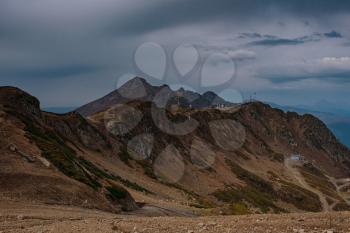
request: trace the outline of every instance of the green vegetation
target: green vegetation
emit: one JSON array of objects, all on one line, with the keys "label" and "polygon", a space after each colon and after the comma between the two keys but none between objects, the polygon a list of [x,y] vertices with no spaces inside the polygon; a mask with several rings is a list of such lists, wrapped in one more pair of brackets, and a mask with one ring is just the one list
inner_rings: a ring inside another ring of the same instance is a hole
[{"label": "green vegetation", "polygon": [[250,159],[249,156],[245,155],[242,151],[238,150],[234,153],[237,155],[237,156],[245,160],[249,160]]},{"label": "green vegetation", "polygon": [[244,169],[237,164],[230,160],[226,160],[226,162],[231,168],[231,170],[237,177],[245,182],[247,186],[238,188],[229,187],[225,190],[218,191],[213,194],[219,200],[230,203],[235,204],[244,201],[259,209],[265,213],[271,209],[275,212],[279,212],[283,211],[274,204],[277,195],[271,183],[248,171]]},{"label": "green vegetation", "polygon": [[88,161],[82,157],[79,157],[79,162],[89,169],[89,171],[93,173],[96,177],[108,179],[118,181],[120,182],[127,187],[135,190],[141,192],[148,194],[153,194],[150,191],[137,184],[138,183],[131,182],[128,180],[122,178],[122,177],[114,175],[102,170],[89,161]]},{"label": "green vegetation", "polygon": [[333,210],[338,211],[350,211],[350,206],[346,203],[344,202],[346,201],[343,201],[338,203],[334,206]]},{"label": "green vegetation", "polygon": [[309,191],[289,182],[281,181],[281,188],[278,192],[278,196],[284,201],[292,204],[299,209],[307,211],[316,212],[317,212],[322,210],[322,206],[317,195]]},{"label": "green vegetation", "polygon": [[89,161],[88,161],[82,157],[79,157],[79,162],[89,169],[96,177],[108,179],[118,181],[120,182],[127,187],[135,190],[141,192],[148,194],[153,194],[150,191],[137,184],[138,183],[131,182],[128,180],[122,178],[122,177],[114,175],[102,170]]},{"label": "green vegetation", "polygon": [[137,163],[143,167],[144,173],[144,174],[153,179],[157,179],[157,178],[154,173],[152,165],[147,161],[137,161]]},{"label": "green vegetation", "polygon": [[231,210],[233,215],[246,215],[251,213],[248,208],[246,204],[242,202],[238,202],[240,203],[235,203],[231,206]]},{"label": "green vegetation", "polygon": [[122,161],[129,166],[130,166],[130,164],[129,160],[131,160],[131,157],[128,151],[127,152],[127,148],[126,146],[122,146],[120,149],[120,152],[118,153],[119,157],[121,160]]},{"label": "green vegetation", "polygon": [[154,194],[154,193],[145,188],[141,186],[136,183],[130,181],[122,178],[119,176],[112,175],[113,179],[116,180],[120,181],[122,184],[129,188],[133,189],[137,191],[142,192],[146,194]]},{"label": "green vegetation", "polygon": [[85,167],[92,173],[97,177],[100,178],[114,179],[113,175],[110,174],[102,170],[92,163],[84,158],[85,157],[79,157],[78,159],[79,163],[83,165]]},{"label": "green vegetation", "polygon": [[[227,162],[230,166],[233,173],[235,173],[237,177],[245,182],[247,186],[238,189],[232,188],[214,193],[215,196],[220,200],[231,203],[238,203],[244,201],[258,208],[263,212],[267,212],[270,208],[276,212],[282,212],[284,211],[274,205],[274,200],[280,199],[295,206],[300,209],[307,211],[319,211],[323,209],[317,195],[294,184],[283,181],[278,181],[281,183],[281,187],[277,192],[274,188],[271,183],[244,169],[234,162],[228,160]],[[270,176],[277,178],[277,175],[272,172],[269,172]]]},{"label": "green vegetation", "polygon": [[342,199],[338,194],[335,187],[328,179],[325,175],[311,164],[305,164],[300,171],[306,181],[310,186],[319,190],[324,194],[330,197],[334,198],[338,200],[342,200]]},{"label": "green vegetation", "polygon": [[86,184],[96,190],[103,186],[95,179],[91,175],[87,173],[85,169],[79,164],[75,151],[65,144],[63,140],[56,134],[51,131],[40,128],[35,126],[30,120],[24,119],[23,121],[26,126],[26,130],[29,138],[36,143],[36,144],[42,152],[42,156],[49,160],[56,168],[69,177]]},{"label": "green vegetation", "polygon": [[216,207],[216,204],[202,197],[196,195],[196,203],[192,203],[189,205],[195,208],[204,209],[208,209]]},{"label": "green vegetation", "polygon": [[148,194],[153,193],[142,187],[136,183],[131,182],[118,176],[112,175],[107,172],[102,170],[89,161],[82,157],[77,157],[76,152],[66,145],[62,139],[52,132],[36,127],[33,123],[28,120],[24,120],[29,138],[35,142],[42,152],[42,156],[49,160],[56,168],[66,175],[76,180],[86,184],[96,190],[97,190],[103,186],[98,182],[96,178],[105,179],[109,179],[121,182],[121,183],[127,187]]},{"label": "green vegetation", "polygon": [[212,194],[219,200],[228,203],[235,204],[239,203],[246,202],[250,204],[254,207],[259,208],[261,212],[266,213],[272,209],[276,213],[283,212],[283,210],[276,206],[273,201],[276,198],[268,193],[260,191],[255,188],[246,186],[247,187],[243,187],[237,188],[229,187],[224,190],[218,190]]},{"label": "green vegetation", "polygon": [[226,163],[231,167],[231,171],[240,179],[246,182],[248,186],[252,187],[257,190],[263,192],[273,194],[275,193],[272,184],[256,175],[244,169],[237,164],[230,160],[226,160]]},{"label": "green vegetation", "polygon": [[114,201],[117,201],[121,199],[125,199],[128,195],[128,192],[123,188],[118,186],[112,185],[114,186],[109,186],[105,188],[108,190],[109,194],[106,195]]},{"label": "green vegetation", "polygon": [[284,162],[284,155],[273,151],[269,154],[269,158],[273,161],[279,162],[282,163]]}]

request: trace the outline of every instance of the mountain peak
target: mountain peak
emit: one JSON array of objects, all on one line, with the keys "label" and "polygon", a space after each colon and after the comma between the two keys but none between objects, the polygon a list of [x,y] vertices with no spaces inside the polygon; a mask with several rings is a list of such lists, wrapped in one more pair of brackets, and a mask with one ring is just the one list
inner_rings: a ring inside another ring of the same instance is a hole
[{"label": "mountain peak", "polygon": [[218,95],[212,91],[208,91],[204,93],[203,96],[205,97],[214,98],[218,97]]},{"label": "mountain peak", "polygon": [[141,77],[136,76],[136,77],[133,78],[127,81],[124,85],[130,83],[135,83],[135,82],[137,83],[150,84],[146,81],[147,80]]},{"label": "mountain peak", "polygon": [[124,84],[118,89],[99,99],[81,107],[77,111],[85,116],[93,115],[93,114],[107,109],[117,104],[125,103],[132,100],[147,101],[152,102],[156,96],[158,101],[179,103],[179,100],[173,100],[173,98],[181,96],[186,103],[183,107],[189,106],[189,105],[195,108],[206,108],[219,105],[229,106],[233,104],[226,101],[210,90],[202,95],[192,91],[187,91],[182,87],[175,91],[170,88],[169,85],[164,84],[160,86],[154,86],[147,82],[146,79],[139,77],[135,77]]},{"label": "mountain peak", "polygon": [[11,108],[14,108],[21,112],[40,117],[41,113],[40,112],[40,103],[38,99],[24,91],[18,88],[9,86],[2,86],[4,87],[0,87],[0,104],[6,105],[7,106]]}]

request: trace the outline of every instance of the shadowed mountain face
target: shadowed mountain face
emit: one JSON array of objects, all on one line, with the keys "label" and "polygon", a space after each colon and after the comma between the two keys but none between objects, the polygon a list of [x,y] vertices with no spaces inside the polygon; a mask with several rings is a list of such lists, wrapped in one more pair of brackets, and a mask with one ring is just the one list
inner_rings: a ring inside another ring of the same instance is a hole
[{"label": "shadowed mountain face", "polygon": [[[126,83],[120,89],[78,109],[86,118],[75,112],[60,115],[40,111],[39,102],[36,98],[16,88],[0,87],[0,130],[2,135],[0,143],[0,198],[15,200],[80,206],[114,211],[138,209],[137,200],[164,207],[171,206],[181,210],[192,211],[201,214],[245,214],[252,213],[341,210],[349,209],[350,199],[349,193],[350,151],[338,141],[323,122],[313,116],[281,111],[259,102],[233,105],[217,97],[215,93],[207,92],[202,95],[181,89],[173,91],[167,86],[153,86],[138,77]],[[226,108],[211,108],[224,103]],[[171,105],[180,105],[180,108],[167,108]]]},{"label": "shadowed mountain face", "polygon": [[143,78],[136,77],[126,83],[118,89],[99,99],[85,105],[75,110],[84,116],[88,116],[101,111],[105,110],[118,104],[122,104],[132,100],[136,100],[146,102],[153,102],[162,108],[165,105],[177,104],[181,107],[206,108],[208,107],[221,105],[230,106],[235,105],[224,100],[213,92],[207,92],[202,95],[191,91],[185,90],[182,88],[174,92],[168,85],[156,86],[152,86]]},{"label": "shadowed mountain face", "polygon": [[[332,113],[332,109],[325,109],[325,111],[316,110],[307,106],[297,107],[287,106],[283,106],[271,103],[272,106],[283,110],[287,112],[289,111],[296,112],[300,114],[305,114],[309,113],[317,117],[322,120],[333,133],[334,133],[338,140],[349,148],[350,148],[350,118],[347,112],[342,111],[338,111],[335,109]],[[326,111],[328,110],[331,112]]]}]

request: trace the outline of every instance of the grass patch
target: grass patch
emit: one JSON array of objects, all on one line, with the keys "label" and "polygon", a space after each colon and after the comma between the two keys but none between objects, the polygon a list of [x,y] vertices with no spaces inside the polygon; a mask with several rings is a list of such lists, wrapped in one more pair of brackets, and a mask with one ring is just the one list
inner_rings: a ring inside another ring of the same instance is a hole
[{"label": "grass patch", "polygon": [[147,161],[137,161],[137,162],[141,167],[142,165],[143,171],[144,169],[144,174],[151,178],[156,180],[157,178],[154,173],[152,165]]},{"label": "grass patch", "polygon": [[202,197],[197,196],[196,199],[197,202],[196,203],[192,203],[188,205],[195,208],[204,209],[208,209],[216,207],[216,205],[212,202]]},{"label": "grass patch", "polygon": [[248,171],[244,169],[237,164],[233,162],[230,160],[226,160],[226,162],[230,167],[232,172],[240,179],[244,181],[248,186],[252,187],[257,190],[267,193],[274,194],[275,192],[271,183]]},{"label": "grass patch", "polygon": [[306,182],[312,187],[319,190],[324,194],[330,197],[334,198],[338,200],[342,200],[342,199],[338,194],[335,187],[322,172],[310,164],[305,164],[300,170],[301,173],[305,179]]},{"label": "grass patch", "polygon": [[237,155],[237,156],[245,160],[250,160],[249,156],[245,155],[242,151],[238,150],[234,153]]},{"label": "grass patch", "polygon": [[350,206],[344,201],[338,203],[334,206],[333,210],[336,211],[350,211]]},{"label": "grass patch", "polygon": [[207,209],[207,207],[198,203],[190,203],[189,206],[192,207],[199,209]]},{"label": "grass patch", "polygon": [[270,160],[282,163],[284,162],[284,155],[276,152],[272,151],[269,155]]},{"label": "grass patch", "polygon": [[239,202],[245,201],[250,204],[259,209],[264,213],[268,212],[271,208],[275,212],[282,212],[283,210],[278,207],[274,204],[277,195],[271,183],[248,171],[244,169],[237,164],[230,160],[226,160],[226,163],[230,166],[231,170],[238,178],[242,180],[246,183],[246,187],[232,188],[232,187],[222,191],[218,191],[213,194],[218,199],[222,201],[234,204]]},{"label": "grass patch", "polygon": [[101,178],[114,179],[113,175],[110,174],[102,170],[92,163],[84,158],[85,157],[79,157],[78,159],[79,163],[80,163],[96,176],[96,177]]},{"label": "grass patch", "polygon": [[237,188],[229,187],[224,190],[218,190],[212,194],[219,200],[227,203],[234,204],[246,202],[257,208],[261,210],[262,213],[266,213],[270,210],[272,210],[276,213],[283,212],[283,210],[276,206],[273,201],[275,198],[269,194],[260,191],[253,187],[245,187],[241,187]]},{"label": "grass patch", "polygon": [[[321,204],[317,195],[296,185],[284,181],[280,181],[282,187],[277,191],[273,188],[272,184],[242,168],[237,164],[231,161],[226,161],[231,167],[232,172],[236,174],[236,176],[245,182],[248,186],[238,189],[230,189],[214,194],[218,199],[226,202],[237,203],[244,201],[251,204],[255,207],[259,208],[262,212],[267,212],[270,208],[276,212],[283,212],[285,211],[275,206],[274,201],[280,199],[285,202],[292,204],[299,209],[307,211],[317,212],[322,210]],[[277,178],[276,174],[269,172],[270,176]]]},{"label": "grass patch", "polygon": [[231,210],[233,215],[246,215],[252,213],[249,210],[249,209],[245,203],[241,202],[237,203],[235,203],[231,206]]},{"label": "grass patch", "polygon": [[278,196],[284,201],[292,204],[299,209],[312,212],[318,212],[322,210],[322,206],[319,199],[317,195],[294,184],[288,182],[282,181],[281,182],[281,187],[279,191],[278,192]]},{"label": "grass patch", "polygon": [[113,180],[121,182],[125,186],[134,190],[148,194],[153,194],[153,193],[139,185],[138,184],[122,178],[122,177],[111,174],[103,170],[102,170],[89,161],[83,158],[84,157],[79,157],[79,161],[86,167],[96,176],[100,178],[110,179]]},{"label": "grass patch", "polygon": [[128,196],[128,192],[123,188],[118,186],[112,185],[114,186],[110,186],[106,187],[106,189],[109,193],[108,192],[107,196],[114,201],[118,201],[118,200],[127,198]]},{"label": "grass patch", "polygon": [[146,194],[154,194],[154,193],[145,188],[141,186],[136,183],[130,181],[122,178],[123,177],[117,176],[112,175],[114,179],[119,181],[124,185],[129,188],[133,189],[137,191],[142,192]]},{"label": "grass patch", "polygon": [[129,166],[130,166],[130,164],[129,160],[131,160],[131,157],[128,151],[127,150],[126,146],[122,146],[120,149],[120,153],[119,151],[118,155],[121,160],[122,161]]},{"label": "grass patch", "polygon": [[89,174],[85,171],[84,167],[78,162],[75,151],[65,144],[63,140],[56,134],[51,131],[40,128],[34,125],[31,121],[26,119],[22,119],[26,126],[25,128],[27,135],[39,148],[41,150],[42,156],[49,160],[56,168],[69,177],[81,182],[97,190],[103,186]]}]

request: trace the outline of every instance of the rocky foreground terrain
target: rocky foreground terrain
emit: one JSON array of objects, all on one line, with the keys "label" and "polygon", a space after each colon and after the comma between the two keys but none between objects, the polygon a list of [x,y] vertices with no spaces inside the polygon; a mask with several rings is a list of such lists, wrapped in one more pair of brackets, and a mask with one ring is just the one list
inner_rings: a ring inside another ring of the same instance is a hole
[{"label": "rocky foreground terrain", "polygon": [[94,233],[98,232],[111,233],[161,233],[195,233],[199,232],[218,233],[265,233],[269,232],[284,233],[305,233],[312,232],[317,233],[321,232],[330,233],[343,233],[350,232],[350,212],[315,213],[275,214],[236,216],[185,217],[143,217],[135,215],[116,215],[100,211],[69,207],[20,204],[8,202],[6,203],[0,203],[0,232],[29,232],[34,233],[43,232],[56,232],[60,233],[79,232]]}]

